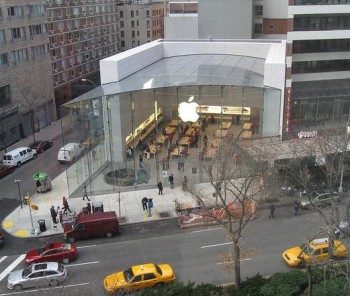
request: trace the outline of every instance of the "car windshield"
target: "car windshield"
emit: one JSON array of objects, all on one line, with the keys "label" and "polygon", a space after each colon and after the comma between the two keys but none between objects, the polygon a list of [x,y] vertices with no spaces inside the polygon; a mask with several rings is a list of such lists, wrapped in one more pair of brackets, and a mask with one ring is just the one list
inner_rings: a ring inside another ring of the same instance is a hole
[{"label": "car windshield", "polygon": [[127,269],[129,270],[124,271],[124,277],[127,282],[130,282],[134,277],[134,275],[131,268]]},{"label": "car windshield", "polygon": [[39,247],[38,252],[40,255],[43,254],[45,250],[45,246],[44,246],[40,248]]},{"label": "car windshield", "polygon": [[31,266],[23,270],[22,275],[23,278],[26,277],[31,274]]},{"label": "car windshield", "polygon": [[162,271],[160,267],[156,264],[155,263],[155,267],[157,271],[160,275],[162,275]]}]

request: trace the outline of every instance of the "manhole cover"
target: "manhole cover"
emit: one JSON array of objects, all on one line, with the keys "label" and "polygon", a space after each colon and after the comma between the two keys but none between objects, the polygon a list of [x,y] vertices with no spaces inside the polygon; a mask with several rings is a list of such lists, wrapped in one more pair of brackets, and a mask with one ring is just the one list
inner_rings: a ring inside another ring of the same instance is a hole
[{"label": "manhole cover", "polygon": [[165,218],[170,217],[170,216],[169,212],[159,212],[158,214],[160,218]]}]

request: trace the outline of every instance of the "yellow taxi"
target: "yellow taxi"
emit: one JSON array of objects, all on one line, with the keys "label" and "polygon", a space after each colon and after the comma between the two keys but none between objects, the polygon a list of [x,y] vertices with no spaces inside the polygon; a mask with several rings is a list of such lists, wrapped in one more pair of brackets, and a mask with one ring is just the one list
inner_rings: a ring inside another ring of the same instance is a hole
[{"label": "yellow taxi", "polygon": [[[302,266],[305,264],[310,264],[324,261],[329,258],[329,243],[328,238],[321,238],[319,239],[315,239],[306,244],[288,249],[282,254],[283,258],[288,265],[293,267]],[[347,257],[348,253],[346,248],[344,244],[338,240],[334,241],[333,253],[335,258],[343,258]]]},{"label": "yellow taxi", "polygon": [[149,263],[145,264],[133,266],[126,270],[109,275],[104,279],[104,287],[106,292],[112,294],[119,292],[124,292],[136,290],[146,288],[152,287],[158,284],[162,284],[174,282],[176,278],[174,273],[170,265],[166,264],[159,264]]}]

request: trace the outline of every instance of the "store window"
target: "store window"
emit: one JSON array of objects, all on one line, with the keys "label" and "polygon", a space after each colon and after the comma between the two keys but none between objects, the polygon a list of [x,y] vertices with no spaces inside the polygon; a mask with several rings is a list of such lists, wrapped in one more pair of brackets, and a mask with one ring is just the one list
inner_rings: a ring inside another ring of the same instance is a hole
[{"label": "store window", "polygon": [[10,85],[6,85],[1,87],[0,88],[0,107],[2,107],[8,105],[11,101]]}]

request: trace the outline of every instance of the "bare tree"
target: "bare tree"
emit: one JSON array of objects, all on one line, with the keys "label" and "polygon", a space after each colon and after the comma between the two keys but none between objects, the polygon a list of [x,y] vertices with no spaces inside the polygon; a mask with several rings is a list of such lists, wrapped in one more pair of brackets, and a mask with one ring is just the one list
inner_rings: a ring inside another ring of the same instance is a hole
[{"label": "bare tree", "polygon": [[228,238],[232,243],[232,248],[230,252],[227,256],[222,256],[226,269],[234,270],[234,280],[236,290],[240,290],[241,280],[241,268],[240,263],[246,252],[250,252],[253,250],[247,250],[242,253],[241,239],[245,229],[251,220],[255,217],[257,205],[260,199],[264,197],[266,191],[266,185],[271,177],[272,170],[268,165],[269,162],[265,153],[253,157],[238,145],[235,140],[226,141],[222,140],[215,156],[209,161],[203,161],[203,168],[213,189],[213,196],[214,200],[210,202],[203,197],[203,191],[199,187],[189,186],[188,191],[195,197],[203,212],[218,223],[224,226]]},{"label": "bare tree", "polygon": [[[322,233],[329,241],[328,258],[322,263],[325,267],[335,261],[334,254],[336,247],[334,243],[336,231],[341,219],[341,216],[345,214],[340,211],[338,203],[339,195],[343,194],[342,190],[343,172],[347,157],[347,149],[348,141],[347,136],[343,129],[334,129],[329,132],[323,134],[321,138],[290,143],[289,148],[289,159],[285,160],[283,164],[280,168],[285,171],[291,181],[300,188],[302,194],[307,196],[312,208],[317,211],[325,225],[317,235]],[[315,203],[313,198],[316,192],[322,191],[329,191],[330,200],[329,205],[325,207]],[[312,287],[311,272],[312,266],[320,264],[315,262],[308,263],[304,262],[309,280],[308,295],[312,295]],[[304,251],[302,249],[298,257],[302,259],[301,255]],[[337,192],[339,188],[341,192]]]}]

